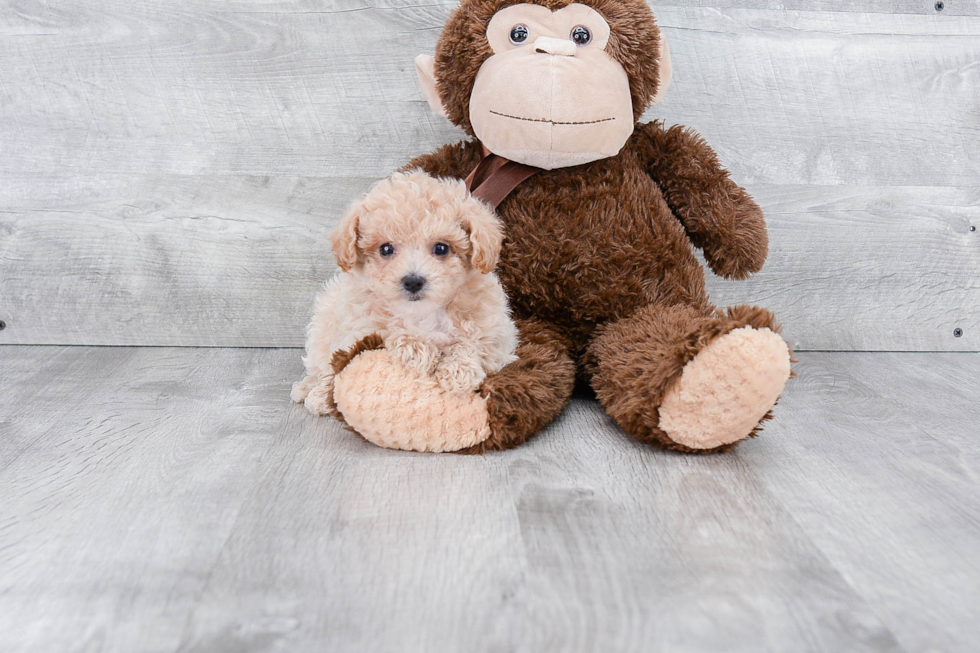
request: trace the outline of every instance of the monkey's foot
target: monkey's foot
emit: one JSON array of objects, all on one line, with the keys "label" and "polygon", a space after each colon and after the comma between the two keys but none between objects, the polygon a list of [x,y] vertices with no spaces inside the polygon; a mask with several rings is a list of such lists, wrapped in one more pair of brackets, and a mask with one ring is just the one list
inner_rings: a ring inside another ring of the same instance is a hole
[{"label": "monkey's foot", "polygon": [[457,394],[445,391],[433,376],[420,375],[399,365],[385,349],[370,349],[356,354],[334,377],[334,400],[338,411],[347,425],[368,441],[380,447],[425,452],[452,452],[479,444],[490,436],[486,400],[476,393]]},{"label": "monkey's foot", "polygon": [[791,356],[786,342],[776,333],[767,328],[757,329],[748,326],[736,329],[712,341],[685,365],[680,377],[664,396],[659,412],[659,426],[674,442],[694,450],[713,449],[734,443],[751,435],[769,413],[790,377]]}]

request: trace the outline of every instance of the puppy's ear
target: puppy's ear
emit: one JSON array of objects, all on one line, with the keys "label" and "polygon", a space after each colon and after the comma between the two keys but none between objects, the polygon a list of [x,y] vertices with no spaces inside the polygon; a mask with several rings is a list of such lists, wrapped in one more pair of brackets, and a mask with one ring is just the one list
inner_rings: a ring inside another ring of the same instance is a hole
[{"label": "puppy's ear", "polygon": [[471,250],[470,261],[473,267],[485,274],[490,273],[496,267],[500,253],[503,239],[503,230],[499,220],[488,207],[474,198],[470,198],[465,203],[460,221],[463,228],[468,234]]},{"label": "puppy's ear", "polygon": [[355,266],[358,260],[358,249],[357,244],[361,207],[359,203],[350,209],[330,235],[331,246],[338,265],[342,271],[347,272]]}]

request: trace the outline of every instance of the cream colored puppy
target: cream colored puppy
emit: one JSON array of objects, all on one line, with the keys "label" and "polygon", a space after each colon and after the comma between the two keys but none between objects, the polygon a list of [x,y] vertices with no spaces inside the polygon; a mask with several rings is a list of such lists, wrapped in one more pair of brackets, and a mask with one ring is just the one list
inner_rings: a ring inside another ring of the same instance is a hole
[{"label": "cream colored puppy", "polygon": [[420,375],[434,375],[443,389],[457,393],[475,392],[488,373],[495,372],[516,359],[518,332],[510,317],[506,296],[492,269],[496,266],[503,236],[500,222],[486,205],[471,197],[462,181],[437,179],[421,172],[398,173],[376,184],[347,214],[331,235],[333,253],[342,272],[327,282],[316,299],[314,316],[309,326],[304,361],[307,376],[293,386],[291,397],[315,414],[328,414],[333,380],[331,362],[334,352],[348,349],[365,336],[378,332],[393,358]]}]

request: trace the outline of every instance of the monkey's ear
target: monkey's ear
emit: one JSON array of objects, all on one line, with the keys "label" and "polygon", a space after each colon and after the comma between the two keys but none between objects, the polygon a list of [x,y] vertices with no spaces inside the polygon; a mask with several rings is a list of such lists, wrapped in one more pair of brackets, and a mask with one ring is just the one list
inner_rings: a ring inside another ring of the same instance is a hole
[{"label": "monkey's ear", "polygon": [[415,58],[416,70],[417,74],[424,96],[435,113],[445,118],[447,115],[436,87],[435,70],[435,61],[433,55],[421,54]]},{"label": "monkey's ear", "polygon": [[667,41],[661,31],[660,38],[659,76],[658,85],[658,89],[652,100],[653,105],[660,102],[671,84],[673,71],[671,57]]},{"label": "monkey's ear", "polygon": [[331,246],[338,265],[342,271],[347,272],[355,266],[358,260],[358,249],[357,245],[360,214],[360,205],[358,204],[350,209],[330,235]]},{"label": "monkey's ear", "polygon": [[463,214],[460,221],[469,238],[471,251],[470,256],[470,263],[476,269],[485,274],[491,273],[497,264],[503,242],[503,230],[499,220],[489,207],[474,198],[470,198],[464,205]]}]

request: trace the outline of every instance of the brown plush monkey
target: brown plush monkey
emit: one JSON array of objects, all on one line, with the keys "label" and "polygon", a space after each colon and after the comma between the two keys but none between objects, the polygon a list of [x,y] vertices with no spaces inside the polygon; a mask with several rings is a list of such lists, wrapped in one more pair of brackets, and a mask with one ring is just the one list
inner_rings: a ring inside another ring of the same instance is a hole
[{"label": "brown plush monkey", "polygon": [[509,295],[522,337],[518,360],[484,381],[479,398],[449,396],[399,370],[373,338],[335,357],[335,414],[369,440],[385,446],[421,450],[480,452],[516,447],[551,422],[567,403],[577,378],[590,384],[604,408],[628,434],[642,441],[682,451],[724,451],[757,431],[789,379],[791,354],[770,311],[756,307],[714,308],[706,295],[703,270],[690,246],[700,247],[714,273],[741,280],[762,267],[769,247],[762,212],[752,198],[729,178],[712,149],[690,129],[635,122],[668,85],[671,67],[667,49],[645,0],[533,0],[462,0],[438,40],[435,58],[422,56],[416,61],[423,88],[432,107],[474,137],[415,159],[408,165],[438,177],[467,178],[488,152],[541,170],[518,185],[497,207],[507,233],[497,272]]}]

